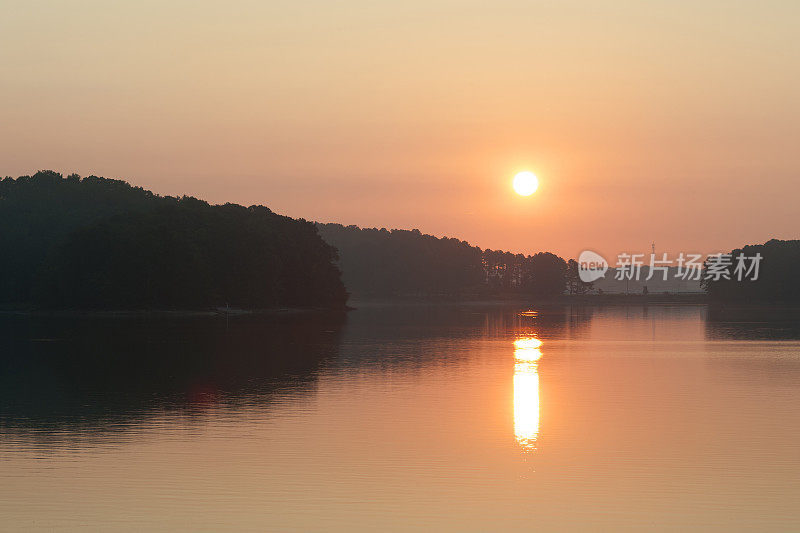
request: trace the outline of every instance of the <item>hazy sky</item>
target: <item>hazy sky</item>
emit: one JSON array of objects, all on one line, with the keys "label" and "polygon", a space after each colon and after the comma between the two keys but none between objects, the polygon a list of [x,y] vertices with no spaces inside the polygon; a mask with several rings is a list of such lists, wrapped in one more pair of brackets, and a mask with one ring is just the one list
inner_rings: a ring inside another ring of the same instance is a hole
[{"label": "hazy sky", "polygon": [[[524,252],[549,250],[571,257],[587,247],[611,255],[620,251],[647,250],[653,240],[658,250],[712,252],[770,238],[799,238],[800,156],[800,1],[780,1],[445,1],[441,0],[367,1],[18,1],[0,0],[0,175],[30,174],[40,169],[118,177],[163,194],[189,194],[214,202],[259,203],[290,216],[364,226],[414,228],[440,236],[456,236],[481,246]],[[529,199],[515,196],[509,184],[517,170],[535,171],[542,184]]]}]

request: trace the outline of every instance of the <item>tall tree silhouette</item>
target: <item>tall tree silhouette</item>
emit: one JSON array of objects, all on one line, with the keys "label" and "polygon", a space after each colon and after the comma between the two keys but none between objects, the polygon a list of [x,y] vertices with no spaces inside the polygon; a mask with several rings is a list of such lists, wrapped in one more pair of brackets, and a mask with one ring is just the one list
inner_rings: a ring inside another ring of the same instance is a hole
[{"label": "tall tree silhouette", "polygon": [[579,273],[579,263],[574,259],[569,259],[567,262],[566,279],[567,292],[572,295],[584,295],[589,293],[593,287],[593,283],[589,282],[588,283],[581,280]]}]

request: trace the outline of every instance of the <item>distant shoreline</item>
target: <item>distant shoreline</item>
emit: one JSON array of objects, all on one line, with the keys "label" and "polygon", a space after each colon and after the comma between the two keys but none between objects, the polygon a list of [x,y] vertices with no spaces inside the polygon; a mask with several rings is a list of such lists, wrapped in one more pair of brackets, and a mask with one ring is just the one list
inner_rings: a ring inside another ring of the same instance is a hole
[{"label": "distant shoreline", "polygon": [[500,306],[539,307],[573,305],[583,306],[648,305],[700,305],[723,309],[772,308],[798,308],[797,303],[777,301],[756,301],[748,302],[715,300],[702,293],[679,293],[675,294],[639,294],[563,295],[556,297],[521,297],[515,295],[488,297],[426,296],[378,297],[352,297],[344,308],[292,308],[286,307],[250,310],[237,308],[187,309],[113,310],[56,310],[13,308],[0,309],[0,317],[75,318],[161,318],[165,319],[186,318],[275,318],[292,316],[341,315],[351,311],[390,306]]},{"label": "distant shoreline", "polygon": [[353,308],[346,307],[341,309],[323,308],[287,308],[259,309],[250,310],[234,308],[193,309],[157,310],[54,310],[32,309],[6,309],[0,310],[0,317],[7,316],[18,316],[56,318],[199,318],[222,317],[230,318],[249,317],[274,317],[321,314],[344,313]]},{"label": "distant shoreline", "polygon": [[704,304],[711,303],[706,294],[702,293],[679,293],[675,294],[643,294],[564,295],[549,297],[523,296],[516,294],[489,296],[462,296],[448,295],[426,296],[370,297],[351,297],[350,304],[356,307],[363,305],[402,303],[461,304],[473,305],[477,304],[494,305],[552,305],[575,304],[603,305],[608,304],[651,304],[661,303]]}]

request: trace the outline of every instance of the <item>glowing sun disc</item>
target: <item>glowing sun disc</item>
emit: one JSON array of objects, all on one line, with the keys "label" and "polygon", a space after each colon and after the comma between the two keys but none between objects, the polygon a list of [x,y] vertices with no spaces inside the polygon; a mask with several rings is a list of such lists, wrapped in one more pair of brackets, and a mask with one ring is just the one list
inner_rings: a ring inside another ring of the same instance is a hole
[{"label": "glowing sun disc", "polygon": [[539,182],[536,176],[532,172],[526,171],[517,173],[513,180],[513,188],[516,193],[522,196],[530,196],[537,190]]}]

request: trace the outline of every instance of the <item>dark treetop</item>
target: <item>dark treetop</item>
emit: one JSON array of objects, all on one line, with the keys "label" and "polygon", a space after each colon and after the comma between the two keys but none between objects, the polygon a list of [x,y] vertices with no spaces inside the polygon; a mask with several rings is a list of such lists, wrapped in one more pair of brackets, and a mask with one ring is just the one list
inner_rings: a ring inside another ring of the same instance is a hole
[{"label": "dark treetop", "polygon": [[547,252],[542,252],[529,256],[500,251],[485,250],[455,238],[439,238],[413,230],[364,229],[336,224],[317,224],[321,236],[339,250],[340,264],[345,282],[350,292],[360,297],[447,296],[490,297],[499,295],[536,296],[548,297],[560,295],[567,289],[572,292],[586,289],[586,284],[573,283],[571,274],[577,275],[577,269],[571,269],[562,258]]},{"label": "dark treetop", "polygon": [[66,178],[48,170],[34,175],[0,181],[0,245],[4,255],[0,265],[0,304],[69,309],[183,309],[225,306],[259,309],[279,306],[343,308],[347,296],[336,264],[336,250],[321,239],[313,223],[277,215],[264,206],[214,205],[189,197],[162,197],[118,180],[72,175]]},{"label": "dark treetop", "polygon": [[761,245],[748,245],[731,252],[731,262],[736,265],[738,256],[742,253],[745,258],[755,257],[757,253],[762,257],[758,271],[758,278],[754,281],[747,279],[740,281],[732,272],[729,279],[709,280],[704,281],[704,287],[710,298],[715,301],[738,301],[742,302],[761,301],[773,301],[796,302],[800,301],[800,240],[781,240],[773,239]]}]

